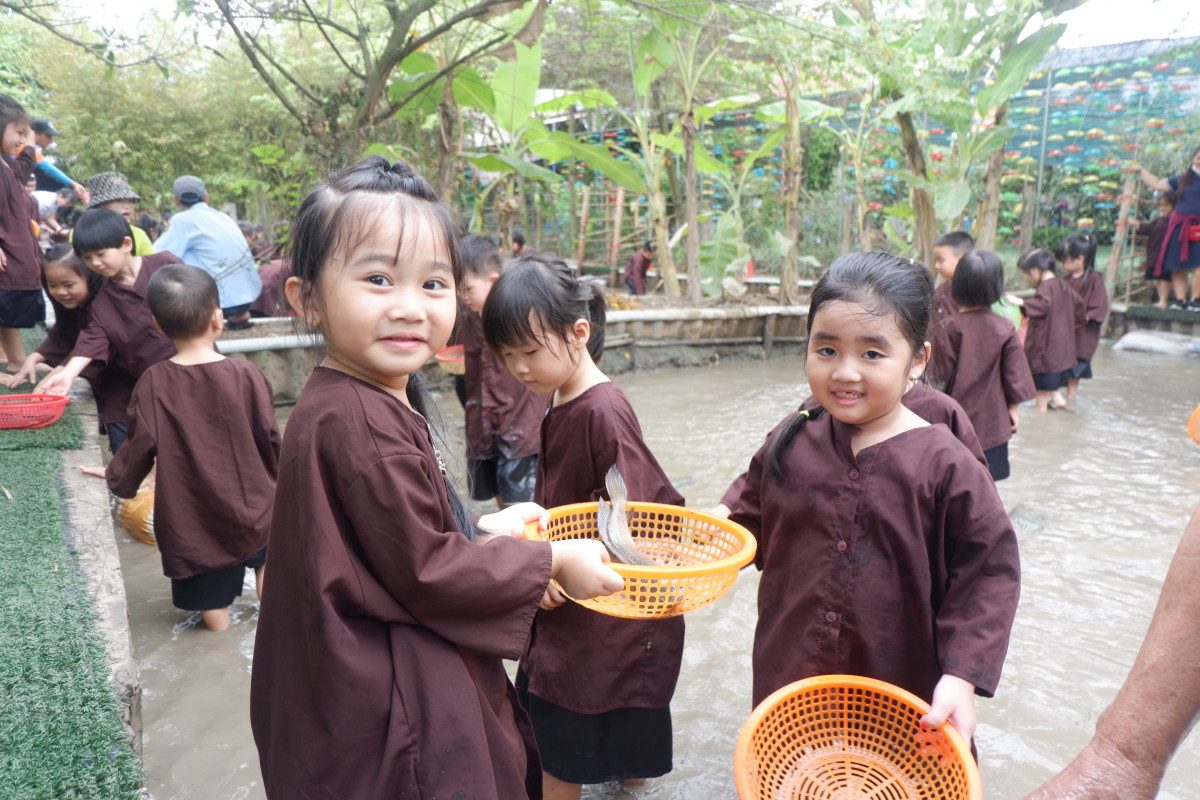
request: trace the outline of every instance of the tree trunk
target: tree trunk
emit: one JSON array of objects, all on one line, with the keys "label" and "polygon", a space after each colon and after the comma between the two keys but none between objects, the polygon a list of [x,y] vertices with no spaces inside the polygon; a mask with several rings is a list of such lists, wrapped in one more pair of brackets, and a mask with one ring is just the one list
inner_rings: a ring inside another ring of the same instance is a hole
[{"label": "tree trunk", "polygon": [[805,163],[804,159],[808,129],[799,123],[794,93],[789,90],[787,98],[787,115],[788,133],[783,143],[784,195],[784,213],[785,235],[790,243],[787,251],[783,256],[780,275],[782,299],[787,304],[796,302],[797,263],[800,250],[801,234],[801,200],[805,179]]},{"label": "tree trunk", "polygon": [[[914,220],[914,241],[917,246],[920,260],[927,265],[931,262],[933,243],[937,236],[937,220],[932,198],[927,190],[913,186],[910,190],[910,200],[915,213]],[[926,180],[928,176],[925,158],[910,112],[896,113],[896,120],[900,130],[908,168],[915,176]]]},{"label": "tree trunk", "polygon": [[657,248],[655,264],[662,279],[666,296],[670,298],[679,298],[681,293],[677,277],[676,267],[672,257],[669,245],[670,234],[665,213],[665,198],[660,188],[652,187],[647,193],[650,221],[654,231]]},{"label": "tree trunk", "polygon": [[451,81],[445,80],[443,94],[438,106],[439,139],[438,144],[438,167],[435,187],[442,203],[453,207],[458,179],[458,164],[462,138],[459,134],[458,116],[458,107],[453,95]]},{"label": "tree trunk", "polygon": [[[1002,146],[988,158],[984,180],[984,191],[978,207],[976,235],[976,245],[979,249],[995,251],[1000,208],[1001,179],[1003,173],[1004,151]],[[996,115],[996,126],[1003,125],[1007,110],[1007,101],[998,108]]]},{"label": "tree trunk", "polygon": [[1036,181],[1032,176],[1026,176],[1027,180],[1023,183],[1022,200],[1023,205],[1021,217],[1020,244],[1020,252],[1025,254],[1032,246],[1033,235],[1036,227],[1037,202]]},{"label": "tree trunk", "polygon": [[695,157],[696,128],[694,116],[690,108],[685,111],[681,124],[684,154],[684,185],[687,233],[684,238],[686,270],[688,278],[688,300],[694,303],[701,299],[702,293],[699,259],[700,234],[697,197],[698,191]]}]

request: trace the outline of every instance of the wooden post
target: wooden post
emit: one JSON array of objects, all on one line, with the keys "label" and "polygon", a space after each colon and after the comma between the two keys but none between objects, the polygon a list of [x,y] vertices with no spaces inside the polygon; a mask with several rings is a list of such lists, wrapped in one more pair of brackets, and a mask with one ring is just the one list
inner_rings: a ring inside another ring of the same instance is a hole
[{"label": "wooden post", "polygon": [[609,286],[617,286],[617,269],[620,246],[623,239],[621,235],[624,209],[625,189],[624,185],[618,185],[617,190],[609,257],[610,277]]},{"label": "wooden post", "polygon": [[770,359],[774,344],[775,334],[774,336],[776,319],[777,315],[769,314],[764,317],[763,338],[764,358]]},{"label": "wooden post", "polygon": [[586,232],[589,214],[590,196],[590,187],[585,185],[582,190],[576,257],[576,262],[579,266],[582,275],[582,266],[586,249]]},{"label": "wooden post", "polygon": [[1032,246],[1034,232],[1038,215],[1037,210],[1039,199],[1036,193],[1036,186],[1032,176],[1026,176],[1022,191],[1022,208],[1019,252],[1023,254],[1029,250]]},{"label": "wooden post", "polygon": [[1120,198],[1119,211],[1116,223],[1116,231],[1108,264],[1106,281],[1109,286],[1115,286],[1123,249],[1130,236],[1129,213],[1135,202],[1135,191],[1137,187],[1138,179],[1136,175],[1129,175],[1124,181]]}]

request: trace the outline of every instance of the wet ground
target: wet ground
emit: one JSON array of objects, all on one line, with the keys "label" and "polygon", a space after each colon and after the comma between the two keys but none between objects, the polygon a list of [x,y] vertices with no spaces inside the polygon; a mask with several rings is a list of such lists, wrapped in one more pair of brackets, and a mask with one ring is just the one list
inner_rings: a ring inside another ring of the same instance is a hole
[{"label": "wet ground", "polygon": [[[1084,384],[1076,410],[1042,415],[1022,408],[1022,430],[1011,446],[1014,477],[999,486],[1020,535],[1025,585],[1005,674],[996,699],[980,701],[978,741],[985,791],[993,800],[1016,800],[1066,764],[1088,739],[1097,716],[1119,687],[1140,643],[1177,540],[1193,506],[1200,500],[1200,447],[1186,437],[1187,416],[1200,400],[1200,360],[1101,349],[1094,362],[1097,378]],[[210,634],[174,607],[154,549],[130,539],[120,542],[136,648],[143,669],[147,788],[159,800],[264,797],[247,719],[249,673],[257,610],[252,590],[235,607],[235,624],[224,634]],[[639,415],[650,445],[691,506],[709,508],[748,461],[765,433],[806,395],[801,358],[789,356],[767,362],[725,363],[709,367],[619,377]],[[748,570],[722,601],[690,615],[683,669],[674,702],[675,772],[654,783],[658,800],[723,800],[733,797],[732,754],[739,727],[749,712],[750,649],[754,623],[757,574]],[[1195,741],[1181,748],[1167,776],[1162,798],[1191,798],[1200,784],[1200,751]],[[438,397],[451,432],[461,429],[461,414],[453,395]]]}]

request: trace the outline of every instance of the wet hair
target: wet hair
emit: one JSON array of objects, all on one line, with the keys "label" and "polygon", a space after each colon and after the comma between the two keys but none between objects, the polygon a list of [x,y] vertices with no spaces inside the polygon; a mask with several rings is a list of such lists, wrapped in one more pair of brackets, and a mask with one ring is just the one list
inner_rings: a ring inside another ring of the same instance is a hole
[{"label": "wet hair", "polygon": [[496,244],[486,237],[478,234],[469,234],[461,239],[460,244],[464,273],[481,278],[486,278],[493,273],[501,273],[503,263],[499,249]]},{"label": "wet hair", "polygon": [[122,215],[110,209],[97,207],[86,210],[76,221],[72,240],[76,254],[80,256],[100,250],[122,247],[124,241],[127,237],[133,242],[133,233],[130,225]]},{"label": "wet hair", "polygon": [[[841,301],[858,304],[866,315],[892,318],[914,354],[923,351],[932,314],[933,280],[928,268],[911,260],[880,252],[856,252],[841,256],[834,260],[813,289],[807,319],[807,334],[811,343],[813,324],[819,310],[825,303]],[[781,426],[768,451],[768,463],[772,473],[778,480],[784,480],[783,454],[806,421],[820,414],[819,410],[815,413],[800,413],[788,418]]]},{"label": "wet hair", "polygon": [[[458,245],[459,226],[452,212],[440,202],[432,186],[402,161],[391,162],[375,154],[338,173],[305,197],[291,227],[286,257],[290,262],[290,276],[301,280],[299,305],[321,307],[320,279],[330,261],[351,252],[364,241],[381,220],[390,215],[405,222],[415,214],[431,219],[449,255],[451,270],[456,286],[462,283],[462,263]],[[405,394],[413,409],[428,420],[437,411],[419,370],[408,377]],[[476,531],[462,502],[449,479],[443,475],[453,515],[462,533],[470,540],[476,540]],[[404,244],[406,227],[402,224],[396,247],[397,258]],[[302,314],[296,314],[297,324],[303,324]]]},{"label": "wet hair", "polygon": [[217,284],[213,277],[203,269],[185,264],[170,264],[159,268],[150,279],[147,289],[147,301],[153,316],[164,334],[172,340],[191,339],[201,336],[207,331],[214,311],[220,308]]},{"label": "wet hair", "polygon": [[1085,234],[1073,234],[1060,241],[1055,252],[1057,260],[1061,263],[1081,256],[1084,257],[1084,273],[1094,270],[1095,257],[1098,244],[1095,235]]},{"label": "wet hair", "polygon": [[[89,317],[88,309],[100,290],[107,281],[103,275],[88,268],[76,254],[70,243],[61,243],[54,246],[42,256],[41,282],[54,310],[55,324],[51,332],[59,341],[74,343],[78,335],[87,324]],[[62,266],[74,271],[88,287],[88,298],[79,308],[68,309],[56,300],[50,292],[44,269],[51,265]]]},{"label": "wet hair", "polygon": [[957,255],[961,256],[973,249],[975,245],[975,241],[972,236],[964,231],[959,230],[944,234],[936,239],[933,245],[934,247],[947,246],[952,248]]},{"label": "wet hair", "polygon": [[1017,266],[1023,273],[1030,274],[1035,268],[1041,271],[1057,272],[1057,263],[1053,255],[1045,248],[1039,247],[1028,251],[1020,257]]},{"label": "wet hair", "polygon": [[969,308],[989,307],[1003,296],[1005,279],[1003,264],[997,255],[989,251],[974,250],[960,258],[951,282],[951,293],[954,300],[962,307]]},{"label": "wet hair", "polygon": [[605,334],[606,306],[603,284],[597,277],[576,277],[566,262],[551,255],[538,253],[521,256],[511,262],[492,288],[482,314],[484,337],[492,350],[523,345],[530,342],[548,343],[538,338],[535,323],[546,336],[555,336],[569,344],[574,324],[581,319],[587,320],[592,328],[587,350],[593,361],[598,363],[603,352]]},{"label": "wet hair", "polygon": [[9,95],[0,93],[0,136],[4,133],[10,124],[17,123],[30,120],[24,108],[18,101]]}]

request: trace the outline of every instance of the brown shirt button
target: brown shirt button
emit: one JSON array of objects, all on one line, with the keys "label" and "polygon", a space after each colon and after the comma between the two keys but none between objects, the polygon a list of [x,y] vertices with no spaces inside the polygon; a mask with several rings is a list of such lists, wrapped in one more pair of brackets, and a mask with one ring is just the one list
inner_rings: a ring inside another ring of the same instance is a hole
[{"label": "brown shirt button", "polygon": [[836,544],[836,548],[838,552],[844,552],[848,549],[848,544],[843,540],[839,540]]},{"label": "brown shirt button", "polygon": [[832,611],[828,611],[825,616],[826,621],[832,623],[837,621],[838,615]]},{"label": "brown shirt button", "polygon": [[849,478],[852,480],[858,480],[860,476],[859,470],[854,469],[849,472]]}]

